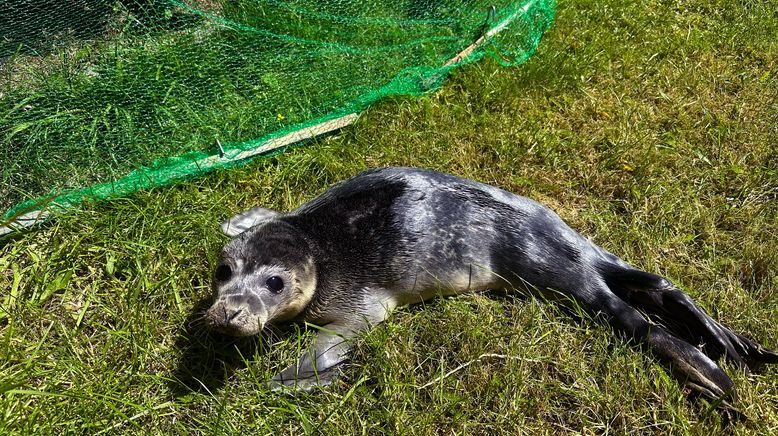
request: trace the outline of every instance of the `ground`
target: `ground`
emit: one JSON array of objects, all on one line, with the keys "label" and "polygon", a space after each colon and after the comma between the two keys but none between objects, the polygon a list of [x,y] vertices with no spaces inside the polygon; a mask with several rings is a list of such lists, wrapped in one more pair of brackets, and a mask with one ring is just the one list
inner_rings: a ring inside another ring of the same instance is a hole
[{"label": "ground", "polygon": [[739,392],[736,404],[752,420],[727,426],[709,402],[689,398],[684,389],[653,357],[616,338],[603,322],[569,315],[553,305],[513,295],[465,295],[398,310],[388,321],[360,339],[344,380],[318,394],[282,395],[266,390],[265,380],[294,360],[305,334],[296,328],[270,332],[263,339],[236,341],[205,332],[199,315],[210,294],[210,275],[224,238],[217,224],[231,214],[258,204],[283,210],[292,209],[338,181],[369,167],[393,165],[428,167],[487,182],[548,204],[576,229],[638,267],[671,278],[717,320],[772,348],[778,347],[778,129],[778,7],[774,1],[559,1],[557,17],[534,58],[522,66],[505,69],[488,60],[456,71],[441,91],[418,99],[399,98],[371,107],[355,125],[333,136],[272,158],[183,184],[84,207],[0,245],[0,433],[152,433],[497,434],[538,433],[775,434],[778,430],[778,367],[748,375],[727,366]]}]

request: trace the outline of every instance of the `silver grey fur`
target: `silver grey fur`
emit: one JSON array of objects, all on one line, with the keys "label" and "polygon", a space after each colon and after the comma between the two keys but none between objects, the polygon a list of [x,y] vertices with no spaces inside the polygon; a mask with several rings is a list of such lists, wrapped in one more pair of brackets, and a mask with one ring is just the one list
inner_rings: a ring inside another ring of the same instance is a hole
[{"label": "silver grey fur", "polygon": [[[237,335],[256,335],[266,323],[290,321],[306,322],[323,327],[310,347],[298,360],[271,380],[271,386],[306,388],[330,383],[350,349],[349,339],[384,320],[392,309],[440,295],[492,289],[519,289],[539,293],[551,299],[573,300],[594,314],[603,314],[619,333],[647,344],[658,358],[669,364],[687,385],[711,398],[723,398],[733,390],[733,383],[714,361],[723,357],[744,367],[762,362],[778,363],[778,355],[716,323],[665,278],[638,270],[596,245],[566,225],[553,211],[534,201],[491,186],[437,172],[408,168],[385,168],[366,172],[340,183],[292,212],[281,213],[258,207],[225,221],[221,229],[234,238],[226,245],[215,278],[217,297],[206,318],[213,327]],[[283,291],[271,292],[268,279],[275,276],[284,281]],[[662,325],[652,323],[641,311],[662,321]]]}]

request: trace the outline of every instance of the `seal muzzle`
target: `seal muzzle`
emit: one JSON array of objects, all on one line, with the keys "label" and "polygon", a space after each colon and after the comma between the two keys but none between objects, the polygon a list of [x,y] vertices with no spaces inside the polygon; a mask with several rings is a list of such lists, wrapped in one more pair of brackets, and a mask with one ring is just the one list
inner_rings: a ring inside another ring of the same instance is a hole
[{"label": "seal muzzle", "polygon": [[264,323],[260,320],[260,316],[253,314],[244,304],[236,303],[233,298],[219,298],[207,311],[205,317],[208,326],[220,332],[235,336],[249,336],[257,334],[261,331]]}]

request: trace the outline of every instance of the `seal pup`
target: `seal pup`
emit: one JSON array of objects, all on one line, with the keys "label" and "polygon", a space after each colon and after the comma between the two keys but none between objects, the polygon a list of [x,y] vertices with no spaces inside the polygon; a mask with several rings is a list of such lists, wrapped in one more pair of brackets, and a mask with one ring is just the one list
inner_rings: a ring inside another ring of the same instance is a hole
[{"label": "seal pup", "polygon": [[238,336],[256,335],[266,324],[297,320],[320,327],[308,350],[296,362],[272,378],[270,386],[306,389],[331,383],[350,348],[350,338],[383,321],[394,307],[420,302],[435,296],[496,289],[528,290],[556,300],[572,300],[593,314],[603,314],[616,331],[647,346],[691,389],[718,401],[733,393],[733,382],[715,362],[723,358],[746,369],[760,363],[778,363],[778,355],[717,323],[666,278],[637,269],[575,232],[552,210],[532,200],[484,184],[433,171],[409,168],[384,168],[364,172],[338,184],[288,214],[257,207],[223,222],[222,231],[233,238],[224,248],[214,275],[216,299],[205,316],[211,327]]}]

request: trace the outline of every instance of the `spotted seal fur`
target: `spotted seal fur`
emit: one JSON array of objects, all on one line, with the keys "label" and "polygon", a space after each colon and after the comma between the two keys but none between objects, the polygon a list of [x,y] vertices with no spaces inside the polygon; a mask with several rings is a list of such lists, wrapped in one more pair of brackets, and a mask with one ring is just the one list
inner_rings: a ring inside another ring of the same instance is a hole
[{"label": "spotted seal fur", "polygon": [[551,299],[573,300],[593,314],[603,314],[615,330],[646,345],[692,389],[719,401],[733,392],[733,382],[715,361],[725,359],[745,368],[764,362],[778,363],[778,354],[726,328],[703,312],[690,298],[664,277],[639,270],[580,235],[548,208],[532,200],[484,184],[433,171],[409,168],[384,168],[365,172],[338,184],[288,214],[258,207],[233,217],[222,225],[223,232],[234,237],[225,247],[214,275],[217,298],[205,316],[212,327],[238,336],[255,335],[267,324],[288,321],[307,322],[321,327],[308,351],[270,381],[272,386],[306,388],[330,383],[350,350],[350,338],[383,321],[394,307],[416,303],[435,296],[493,289],[527,289]]}]

